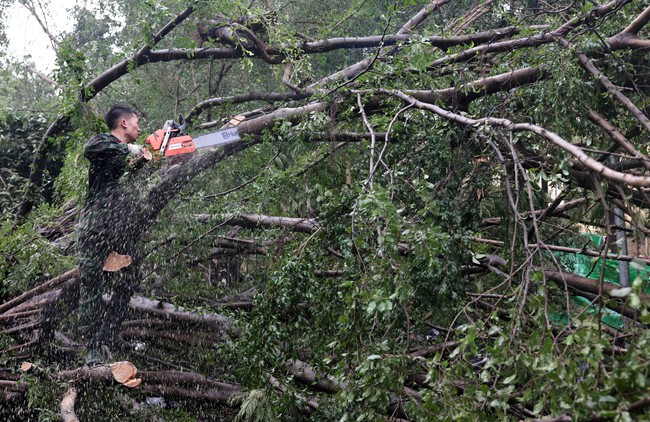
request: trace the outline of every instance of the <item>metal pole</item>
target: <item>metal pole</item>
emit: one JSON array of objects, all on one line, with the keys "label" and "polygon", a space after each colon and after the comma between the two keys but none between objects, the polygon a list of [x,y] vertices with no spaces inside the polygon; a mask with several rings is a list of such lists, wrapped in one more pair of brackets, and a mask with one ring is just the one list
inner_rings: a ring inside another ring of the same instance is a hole
[{"label": "metal pole", "polygon": [[[619,282],[621,286],[628,287],[630,286],[629,262],[625,261],[619,260]],[[620,249],[620,254],[628,255],[627,240],[627,236],[625,231],[616,228],[616,244]],[[614,222],[616,227],[624,227],[623,211],[615,206],[613,210],[614,214]]]},{"label": "metal pole", "polygon": [[[630,287],[630,281],[629,262],[619,261],[619,282],[622,287]],[[619,252],[625,255],[628,255],[627,240],[627,236],[625,231],[616,228],[615,234],[617,247],[619,248]],[[615,206],[613,207],[614,221],[614,225],[621,228],[625,228],[624,214],[622,210]],[[609,157],[611,163],[615,165],[620,161],[619,157],[613,155]]]}]

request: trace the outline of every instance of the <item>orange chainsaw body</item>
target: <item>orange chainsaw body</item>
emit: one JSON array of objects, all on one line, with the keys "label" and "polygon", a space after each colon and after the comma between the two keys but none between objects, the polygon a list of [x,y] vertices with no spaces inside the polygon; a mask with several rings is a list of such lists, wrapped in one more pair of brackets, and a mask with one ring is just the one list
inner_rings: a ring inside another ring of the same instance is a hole
[{"label": "orange chainsaw body", "polygon": [[[194,152],[196,148],[192,138],[188,135],[176,129],[172,130],[164,152],[164,156],[168,157],[190,153]],[[150,145],[154,151],[160,151],[166,134],[166,130],[161,129],[157,130],[146,138],[146,143]]]}]

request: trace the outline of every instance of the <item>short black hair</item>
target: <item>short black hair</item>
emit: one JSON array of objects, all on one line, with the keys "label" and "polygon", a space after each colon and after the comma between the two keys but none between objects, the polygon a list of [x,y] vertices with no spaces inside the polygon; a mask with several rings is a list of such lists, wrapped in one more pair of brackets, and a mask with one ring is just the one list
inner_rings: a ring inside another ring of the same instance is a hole
[{"label": "short black hair", "polygon": [[124,117],[128,116],[137,115],[136,111],[132,108],[128,106],[121,104],[114,104],[105,115],[105,121],[110,131],[111,130],[116,129],[120,120]]}]

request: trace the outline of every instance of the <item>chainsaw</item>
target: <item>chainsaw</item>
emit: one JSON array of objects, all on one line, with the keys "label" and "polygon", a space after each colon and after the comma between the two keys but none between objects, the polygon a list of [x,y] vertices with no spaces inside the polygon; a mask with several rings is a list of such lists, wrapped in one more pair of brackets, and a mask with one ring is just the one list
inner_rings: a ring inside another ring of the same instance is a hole
[{"label": "chainsaw", "polygon": [[[161,156],[168,157],[196,152],[196,149],[225,145],[240,140],[237,127],[232,127],[201,135],[194,138],[184,132],[186,125],[183,115],[180,115],[178,124],[172,120],[167,120],[161,129],[157,130],[146,138],[146,143],[150,145],[154,152],[158,152]],[[237,124],[242,120],[237,120],[238,116],[234,120]]]}]

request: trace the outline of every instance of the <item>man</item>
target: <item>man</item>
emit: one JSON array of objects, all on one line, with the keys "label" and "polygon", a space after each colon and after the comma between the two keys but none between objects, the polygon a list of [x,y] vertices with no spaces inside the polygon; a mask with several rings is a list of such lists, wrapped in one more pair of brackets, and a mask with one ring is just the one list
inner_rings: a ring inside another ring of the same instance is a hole
[{"label": "man", "polygon": [[[130,294],[132,287],[128,281],[133,279],[135,268],[127,269],[113,273],[102,270],[104,263],[111,251],[127,255],[130,251],[121,249],[126,248],[125,233],[118,229],[120,220],[128,217],[128,207],[123,195],[124,189],[120,189],[120,181],[128,170],[136,167],[144,153],[142,148],[132,144],[139,134],[138,115],[132,108],[117,104],[106,113],[105,120],[110,132],[97,135],[84,144],[84,155],[90,162],[88,177],[88,193],[85,205],[80,215],[78,228],[79,272],[81,284],[79,310],[79,335],[87,345],[86,364],[97,364],[102,362],[102,351],[105,358],[110,358],[109,346],[115,341],[115,332],[121,321],[114,307],[103,305],[102,294],[113,293],[111,302],[115,305],[119,298]],[[135,160],[128,161],[135,156]]]},{"label": "man", "polygon": [[139,132],[138,117],[134,109],[121,105],[115,105],[106,114],[105,121],[111,133],[99,134],[89,140],[84,146],[84,156],[90,161],[89,176],[89,188],[87,202],[91,202],[100,194],[114,187],[127,168],[127,157],[129,153],[136,154],[137,158],[141,157],[145,150],[131,143],[136,141]]}]

